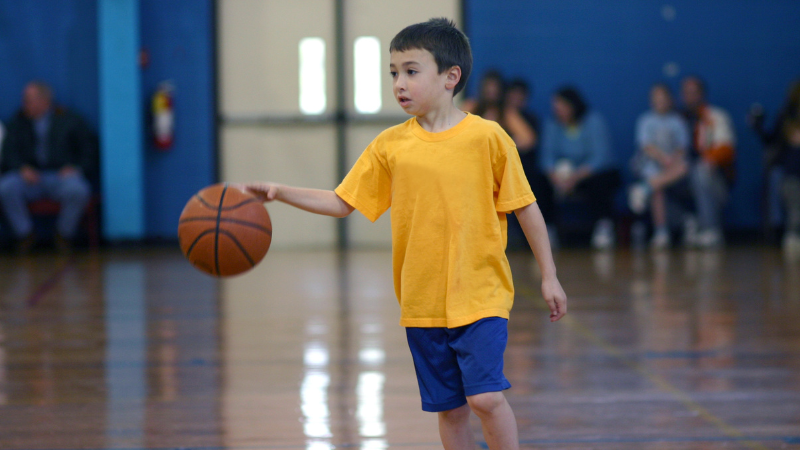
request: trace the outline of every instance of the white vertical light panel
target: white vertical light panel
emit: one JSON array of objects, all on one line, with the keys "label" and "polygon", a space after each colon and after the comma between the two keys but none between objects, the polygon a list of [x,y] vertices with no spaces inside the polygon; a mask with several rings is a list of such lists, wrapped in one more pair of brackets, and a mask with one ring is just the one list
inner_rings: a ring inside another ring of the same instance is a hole
[{"label": "white vertical light panel", "polygon": [[354,96],[355,108],[357,112],[371,114],[379,112],[382,106],[381,97],[381,68],[380,43],[378,37],[366,36],[355,38],[354,47]]},{"label": "white vertical light panel", "polygon": [[324,113],[326,106],[326,93],[325,89],[326,85],[325,70],[325,42],[322,38],[316,37],[302,38],[299,44],[299,97],[300,109],[302,113],[311,115]]}]

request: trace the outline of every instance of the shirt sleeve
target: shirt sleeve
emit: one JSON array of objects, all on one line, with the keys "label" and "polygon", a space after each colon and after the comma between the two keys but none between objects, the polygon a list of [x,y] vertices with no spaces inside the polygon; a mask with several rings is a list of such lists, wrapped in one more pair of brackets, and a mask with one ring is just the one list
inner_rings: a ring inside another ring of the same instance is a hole
[{"label": "shirt sleeve", "polygon": [[500,155],[494,165],[493,171],[495,178],[495,199],[496,211],[508,213],[532,203],[536,200],[524,172],[517,149],[511,146],[506,153]]},{"label": "shirt sleeve", "polygon": [[367,147],[343,181],[335,190],[337,195],[360,212],[371,221],[375,222],[391,205],[391,176],[385,158],[380,155],[374,142]]}]

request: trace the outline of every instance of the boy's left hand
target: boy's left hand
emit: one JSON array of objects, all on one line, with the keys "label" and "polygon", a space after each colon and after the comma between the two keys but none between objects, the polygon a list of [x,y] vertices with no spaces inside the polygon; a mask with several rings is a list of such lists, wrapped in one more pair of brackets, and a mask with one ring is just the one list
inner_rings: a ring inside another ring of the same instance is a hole
[{"label": "boy's left hand", "polygon": [[556,277],[551,279],[543,279],[542,284],[542,294],[550,310],[550,321],[555,322],[561,319],[567,312],[567,297],[560,283]]}]

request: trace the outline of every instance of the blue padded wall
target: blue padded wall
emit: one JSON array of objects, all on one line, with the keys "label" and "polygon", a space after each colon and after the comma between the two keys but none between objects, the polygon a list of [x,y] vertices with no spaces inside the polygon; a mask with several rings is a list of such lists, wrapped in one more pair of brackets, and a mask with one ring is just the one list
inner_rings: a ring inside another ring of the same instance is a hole
[{"label": "blue padded wall", "polygon": [[56,101],[80,113],[92,126],[97,127],[99,115],[97,57],[97,0],[24,1],[14,0],[0,0],[0,121],[6,122],[19,107],[23,88],[28,81],[35,79],[45,81],[53,87]]},{"label": "blue padded wall", "polygon": [[142,70],[142,91],[147,111],[150,107],[149,102],[160,81],[169,80],[174,84],[175,137],[173,147],[165,152],[157,151],[153,144],[150,124],[146,124],[145,155],[145,196],[147,208],[146,227],[148,237],[173,239],[176,235],[178,219],[184,205],[194,192],[214,182],[216,175],[216,138],[214,100],[215,92],[214,72],[214,9],[212,0],[141,0],[141,45],[148,55],[149,62]]}]

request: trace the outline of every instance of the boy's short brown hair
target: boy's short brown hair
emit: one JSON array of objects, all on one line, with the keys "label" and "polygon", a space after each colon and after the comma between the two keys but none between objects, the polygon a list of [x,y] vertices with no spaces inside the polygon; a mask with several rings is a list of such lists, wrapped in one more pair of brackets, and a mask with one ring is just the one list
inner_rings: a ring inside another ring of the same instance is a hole
[{"label": "boy's short brown hair", "polygon": [[437,65],[439,74],[455,66],[459,66],[461,70],[461,79],[454,89],[454,95],[458,94],[465,86],[472,68],[472,56],[468,38],[461,31],[457,29],[453,21],[445,18],[433,18],[425,22],[419,23],[406,27],[393,38],[390,44],[390,52],[401,52],[412,49],[424,49],[432,54]]}]

